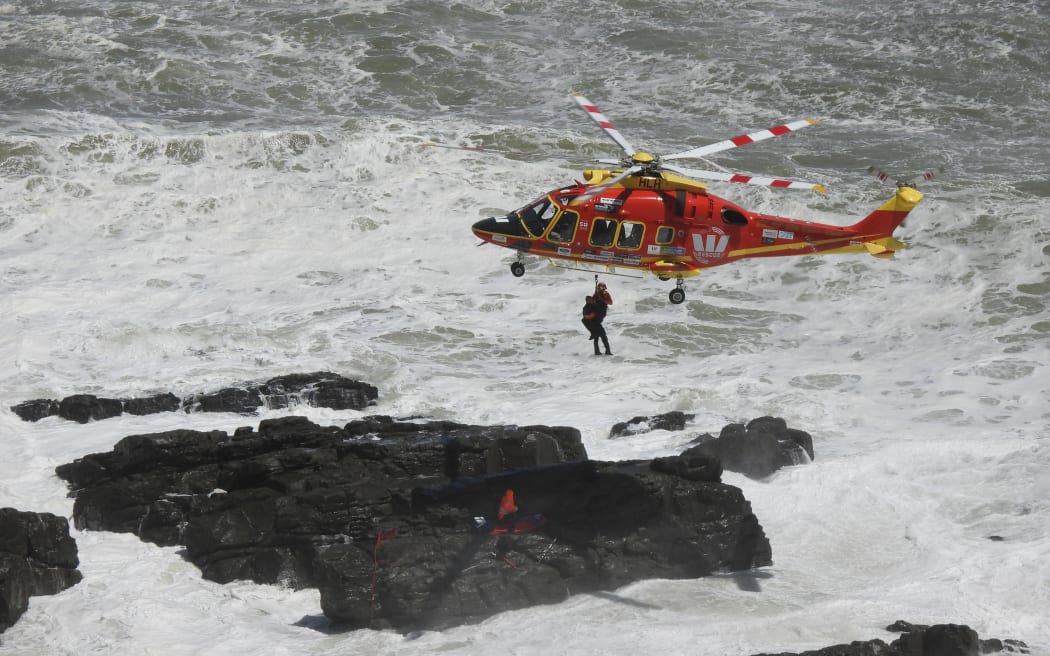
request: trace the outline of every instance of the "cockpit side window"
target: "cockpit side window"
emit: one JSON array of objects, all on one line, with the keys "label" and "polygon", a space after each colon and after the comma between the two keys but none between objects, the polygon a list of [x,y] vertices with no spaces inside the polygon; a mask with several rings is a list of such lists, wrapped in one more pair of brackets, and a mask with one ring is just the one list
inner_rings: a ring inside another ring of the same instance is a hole
[{"label": "cockpit side window", "polygon": [[617,240],[617,247],[623,249],[637,249],[641,244],[644,226],[641,223],[625,221],[621,224],[619,236]]},{"label": "cockpit side window", "polygon": [[600,218],[596,218],[593,222],[590,239],[590,244],[594,246],[611,246],[617,229],[617,221],[612,219]]},{"label": "cockpit side window", "polygon": [[549,240],[560,243],[570,243],[573,239],[579,217],[577,212],[569,210],[563,210],[554,225],[548,237]]},{"label": "cockpit side window", "polygon": [[523,224],[531,236],[535,237],[539,237],[543,235],[557,211],[557,206],[552,203],[547,197],[524,208],[519,212]]}]

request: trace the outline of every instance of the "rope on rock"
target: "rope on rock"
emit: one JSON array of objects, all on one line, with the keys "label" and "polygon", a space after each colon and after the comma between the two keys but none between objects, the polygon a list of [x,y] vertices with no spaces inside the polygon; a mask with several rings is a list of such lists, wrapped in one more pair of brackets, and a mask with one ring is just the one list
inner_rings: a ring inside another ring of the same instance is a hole
[{"label": "rope on rock", "polygon": [[376,594],[376,589],[379,565],[378,556],[378,551],[381,544],[385,541],[390,540],[397,536],[397,530],[388,530],[390,531],[378,530],[373,552],[373,557],[374,565],[371,586],[369,621],[369,627],[371,628],[373,623]]}]

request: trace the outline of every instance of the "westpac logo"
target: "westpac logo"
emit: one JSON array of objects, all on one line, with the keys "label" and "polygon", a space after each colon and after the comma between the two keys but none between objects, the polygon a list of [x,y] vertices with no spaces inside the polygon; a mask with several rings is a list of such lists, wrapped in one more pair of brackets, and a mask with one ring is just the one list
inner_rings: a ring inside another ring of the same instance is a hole
[{"label": "westpac logo", "polygon": [[712,227],[710,233],[705,233],[695,232],[691,235],[695,258],[718,258],[723,257],[728,246],[729,238],[722,230],[716,227]]}]

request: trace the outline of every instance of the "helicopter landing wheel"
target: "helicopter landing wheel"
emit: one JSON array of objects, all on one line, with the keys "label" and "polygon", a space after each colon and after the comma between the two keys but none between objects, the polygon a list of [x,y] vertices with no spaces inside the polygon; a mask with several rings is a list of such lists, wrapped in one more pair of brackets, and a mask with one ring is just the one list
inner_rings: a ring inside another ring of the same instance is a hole
[{"label": "helicopter landing wheel", "polygon": [[681,304],[685,299],[685,295],[684,286],[682,278],[678,278],[676,282],[676,287],[669,292],[669,299],[672,304]]},{"label": "helicopter landing wheel", "polygon": [[523,263],[519,262],[514,262],[510,265],[510,269],[513,276],[518,277],[522,277],[525,272],[525,267]]}]

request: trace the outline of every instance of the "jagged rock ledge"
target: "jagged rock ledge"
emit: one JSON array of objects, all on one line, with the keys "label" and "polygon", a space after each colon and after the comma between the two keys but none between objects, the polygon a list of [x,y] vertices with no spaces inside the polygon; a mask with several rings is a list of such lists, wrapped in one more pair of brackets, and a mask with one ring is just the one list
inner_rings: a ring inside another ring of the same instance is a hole
[{"label": "jagged rock ledge", "polygon": [[78,583],[83,578],[78,569],[79,562],[76,542],[69,534],[69,526],[66,519],[49,513],[24,512],[11,508],[0,508],[0,634],[14,624],[28,608],[29,596],[53,595]]},{"label": "jagged rock ledge", "polygon": [[[741,473],[751,478],[760,479],[770,476],[782,467],[808,463],[814,459],[813,441],[809,433],[788,427],[782,418],[766,416],[754,419],[746,424],[735,423],[724,426],[717,438],[705,432],[692,441],[693,446],[681,455],[686,456],[710,456],[718,459],[726,470]],[[683,431],[695,416],[676,411],[654,416],[637,416],[628,421],[615,424],[610,432],[610,439],[626,437],[656,430]]]},{"label": "jagged rock ledge", "polygon": [[929,626],[911,624],[901,619],[886,627],[886,631],[899,633],[900,637],[888,644],[880,639],[852,642],[799,653],[780,652],[775,654],[757,654],[753,656],[978,656],[984,654],[1029,654],[1029,648],[1023,641],[1009,639],[980,639],[976,631],[965,625],[943,624]]},{"label": "jagged rock ledge", "polygon": [[[213,581],[246,580],[320,588],[322,607],[335,628],[437,629],[478,620],[504,610],[560,601],[578,592],[611,589],[641,578],[680,578],[771,564],[770,546],[741,491],[721,483],[720,460],[694,447],[675,457],[624,463],[590,462],[575,429],[562,427],[467,426],[450,422],[399,422],[383,416],[354,421],[342,428],[318,426],[296,416],[226,433],[181,431],[124,438],[110,453],[91,455],[57,469],[76,497],[74,519],[81,528],[130,532],[160,544],[185,544],[187,556]],[[879,639],[778,656],[972,656],[991,653],[1028,654],[1027,645],[1017,640],[980,640],[969,627],[954,625],[919,626],[900,621],[886,628],[902,635],[889,644]],[[718,438],[733,460],[747,464],[748,449],[759,448],[751,460],[764,460],[770,434],[782,452],[775,460],[787,465],[799,448],[812,458],[809,435],[789,430],[781,419],[765,417],[725,427]],[[492,517],[505,489],[515,489],[520,514],[543,516],[544,523],[535,530],[494,534],[477,529],[476,516]]]},{"label": "jagged rock ledge", "polygon": [[[722,483],[719,460],[701,453],[634,462],[589,461],[576,428],[543,426],[470,426],[449,422],[399,422],[383,416],[353,421],[341,428],[319,426],[301,417],[285,417],[228,433],[179,431],[125,437],[108,453],[89,455],[56,469],[75,495],[74,522],[79,529],[129,532],[161,545],[184,545],[186,555],[212,581],[241,579],[319,589],[324,615],[341,628],[437,629],[479,621],[498,612],[566,600],[570,595],[617,588],[634,581],[653,578],[688,578],[771,565],[770,544],[740,489]],[[516,493],[517,518],[536,519],[535,523],[494,522],[501,497],[510,488]],[[479,531],[477,517],[489,520]]]},{"label": "jagged rock ledge", "polygon": [[273,378],[261,384],[249,384],[221,389],[217,392],[192,395],[182,399],[169,392],[146,397],[127,399],[104,398],[88,394],[77,394],[59,400],[39,399],[22,402],[10,408],[25,421],[34,422],[49,416],[57,416],[81,423],[119,416],[124,413],[142,415],[173,411],[226,412],[250,415],[262,408],[278,409],[301,404],[340,410],[349,409],[361,410],[376,403],[379,393],[374,386],[329,372],[316,372],[305,374],[292,374]]}]

